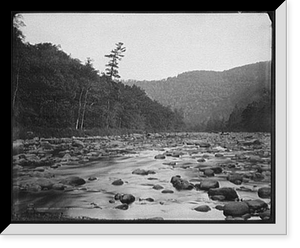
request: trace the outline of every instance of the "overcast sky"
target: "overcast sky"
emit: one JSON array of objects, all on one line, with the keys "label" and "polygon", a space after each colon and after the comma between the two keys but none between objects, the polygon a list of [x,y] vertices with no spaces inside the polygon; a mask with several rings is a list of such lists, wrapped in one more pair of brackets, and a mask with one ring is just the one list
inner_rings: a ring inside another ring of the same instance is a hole
[{"label": "overcast sky", "polygon": [[182,72],[194,70],[215,70],[220,71],[243,65],[271,59],[271,23],[266,13],[252,13],[194,14],[115,14],[87,13],[83,14],[59,13],[52,14],[40,13],[23,13],[23,20],[26,26],[22,28],[26,41],[32,44],[48,42],[61,46],[61,49],[74,58],[77,58],[84,62],[88,56],[93,60],[94,67],[102,73],[105,69],[105,65],[109,60],[103,56],[113,50],[116,42],[123,42],[126,49],[125,55],[119,65],[119,73],[122,79],[130,79],[147,80],[160,79],[175,76]]}]

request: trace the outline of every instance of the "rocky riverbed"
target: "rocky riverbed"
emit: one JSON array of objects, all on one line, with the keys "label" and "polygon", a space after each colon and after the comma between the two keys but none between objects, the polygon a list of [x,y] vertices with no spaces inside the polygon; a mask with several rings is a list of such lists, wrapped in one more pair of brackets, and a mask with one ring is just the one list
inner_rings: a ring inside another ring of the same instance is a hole
[{"label": "rocky riverbed", "polygon": [[55,220],[65,221],[65,217],[99,220],[121,220],[132,221],[136,220],[215,221],[264,221],[270,219],[271,207],[271,160],[270,133],[153,133],[103,137],[39,138],[14,141],[12,165],[13,181],[12,187],[13,199],[13,219],[19,220],[27,216],[26,221],[30,221],[30,217],[50,213],[55,214]]}]

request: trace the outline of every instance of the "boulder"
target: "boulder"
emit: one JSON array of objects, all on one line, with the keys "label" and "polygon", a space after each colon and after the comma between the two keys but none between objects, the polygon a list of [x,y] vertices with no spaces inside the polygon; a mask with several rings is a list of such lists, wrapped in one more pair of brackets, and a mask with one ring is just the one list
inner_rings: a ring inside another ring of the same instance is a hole
[{"label": "boulder", "polygon": [[255,181],[260,181],[264,179],[264,175],[262,173],[256,172],[254,174],[253,172],[252,180]]},{"label": "boulder", "polygon": [[218,210],[223,211],[224,210],[224,206],[222,205],[217,205],[214,207]]},{"label": "boulder", "polygon": [[170,190],[165,189],[167,190],[163,190],[160,192],[166,194],[169,193],[174,193],[174,191]]},{"label": "boulder", "polygon": [[161,154],[156,155],[154,158],[157,159],[165,159],[165,155]]},{"label": "boulder", "polygon": [[174,187],[178,190],[192,190],[194,187],[194,185],[186,180],[182,179],[181,178],[178,174],[177,176],[173,176],[171,179],[171,182],[173,186]]},{"label": "boulder", "polygon": [[114,197],[115,200],[120,200],[120,199],[122,195],[123,194],[117,193]]},{"label": "boulder", "polygon": [[147,170],[141,169],[137,168],[139,169],[135,169],[132,173],[133,174],[141,175],[156,174],[155,171],[151,170]]},{"label": "boulder", "polygon": [[220,195],[220,196],[224,196],[224,200],[230,201],[234,201],[239,198],[236,192],[233,188],[227,187],[223,187],[221,188],[212,188],[208,190],[208,193],[209,197]]},{"label": "boulder", "polygon": [[88,178],[89,181],[93,181],[97,180],[97,177],[92,176]]},{"label": "boulder", "polygon": [[238,142],[239,144],[243,146],[245,146],[258,145],[263,144],[257,139],[251,139],[253,140],[239,141]]},{"label": "boulder", "polygon": [[203,180],[205,181],[201,181],[200,184],[195,185],[195,188],[201,190],[208,190],[212,188],[219,188],[219,182],[215,180]]},{"label": "boulder", "polygon": [[209,143],[203,142],[196,142],[196,146],[197,145],[200,147],[207,148],[211,146]]},{"label": "boulder", "polygon": [[193,209],[200,212],[207,212],[211,210],[211,208],[207,205],[201,205]]},{"label": "boulder", "polygon": [[55,164],[50,165],[50,168],[55,169],[56,169],[62,165],[58,163],[57,163]]},{"label": "boulder", "polygon": [[271,188],[269,187],[261,187],[263,188],[259,188],[258,191],[258,195],[259,197],[264,199],[272,197],[271,196]]},{"label": "boulder", "polygon": [[45,171],[45,168],[43,167],[36,167],[34,170],[34,171],[43,172]]},{"label": "boulder", "polygon": [[122,204],[115,207],[117,209],[123,210],[127,210],[129,208],[128,204]]},{"label": "boulder", "polygon": [[221,153],[217,153],[216,152],[215,157],[223,157],[225,156]]},{"label": "boulder", "polygon": [[263,220],[269,220],[271,216],[271,211],[269,210],[267,210],[259,214],[259,217]]},{"label": "boulder", "polygon": [[72,146],[80,148],[83,148],[84,147],[84,143],[82,141],[78,140],[77,141],[76,139],[72,141]]},{"label": "boulder", "polygon": [[222,173],[223,169],[221,167],[217,166],[213,166],[209,167],[205,166],[206,167],[198,166],[195,168],[199,168],[200,171],[205,172],[203,171],[210,169],[208,170],[212,170],[214,174],[218,174]]},{"label": "boulder", "polygon": [[63,184],[61,183],[57,183],[53,185],[52,188],[52,189],[57,190],[63,190],[67,187]]},{"label": "boulder", "polygon": [[43,189],[42,188],[41,186],[36,184],[31,184],[33,185],[29,185],[27,188],[27,191],[32,192],[37,192]]},{"label": "boulder", "polygon": [[131,194],[125,194],[121,195],[119,200],[123,203],[128,204],[130,204],[134,202],[135,201],[135,197]]},{"label": "boulder", "polygon": [[122,185],[125,183],[120,179],[117,180],[113,181],[112,184],[113,185],[117,186]]},{"label": "boulder", "polygon": [[213,177],[214,175],[214,171],[210,169],[206,169],[205,171],[204,169],[204,175],[208,177]]},{"label": "boulder", "polygon": [[68,185],[75,186],[77,186],[82,185],[86,183],[84,179],[77,176],[71,176],[69,177],[68,177],[62,180],[61,183]]},{"label": "boulder", "polygon": [[39,185],[41,188],[41,189],[45,190],[46,189],[51,189],[54,183],[51,180],[43,178],[40,178],[36,180],[35,184]]},{"label": "boulder", "polygon": [[160,185],[154,185],[152,188],[156,190],[159,190],[164,188]]},{"label": "boulder", "polygon": [[53,149],[53,145],[52,145],[47,141],[42,141],[41,140],[40,145],[43,149],[49,150]]},{"label": "boulder", "polygon": [[248,205],[244,202],[231,202],[224,205],[223,214],[226,216],[240,217],[250,212]]},{"label": "boulder", "polygon": [[209,197],[212,198],[210,199],[217,201],[223,201],[227,198],[223,195],[214,195]]},{"label": "boulder", "polygon": [[263,201],[264,200],[257,199],[256,200],[252,200],[244,201],[248,206],[250,210],[251,214],[252,213],[262,212],[268,209],[268,204]]},{"label": "boulder", "polygon": [[230,174],[227,176],[227,180],[237,185],[238,185],[242,184],[243,180],[243,175],[238,173],[233,173],[235,174]]}]

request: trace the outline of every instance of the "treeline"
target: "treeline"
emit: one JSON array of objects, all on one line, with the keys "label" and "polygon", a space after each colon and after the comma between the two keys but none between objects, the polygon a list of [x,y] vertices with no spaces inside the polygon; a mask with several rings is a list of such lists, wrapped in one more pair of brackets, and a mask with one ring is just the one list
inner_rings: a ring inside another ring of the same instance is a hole
[{"label": "treeline", "polygon": [[[170,77],[164,80],[146,81],[138,81],[132,80],[124,82],[130,85],[137,85],[146,91],[151,97],[164,105],[171,105],[171,107],[179,109],[184,113],[184,117],[188,130],[195,131],[221,131],[225,129],[235,131],[258,130],[266,130],[266,124],[259,124],[260,120],[254,120],[256,115],[258,117],[264,113],[270,116],[270,102],[266,103],[261,100],[264,91],[270,91],[271,87],[271,61],[266,61],[242,66],[220,72],[212,71],[191,71],[182,73],[174,77]],[[253,115],[252,120],[250,120],[250,115],[245,112],[243,123],[236,124],[240,120],[234,120],[233,116],[237,114],[238,110],[240,111],[239,116],[247,107]],[[265,106],[263,110],[259,110],[260,106]]]},{"label": "treeline", "polygon": [[271,94],[268,89],[263,89],[260,99],[249,104],[244,108],[240,108],[236,105],[227,122],[225,128],[227,130],[236,131],[259,132],[271,132],[272,124],[272,115]]},{"label": "treeline", "polygon": [[72,58],[58,46],[50,43],[45,43],[33,45],[24,42],[24,37],[19,27],[23,23],[15,21],[12,34],[12,86],[11,90],[12,100],[12,124],[14,129],[21,129],[33,131],[40,130],[65,130],[78,130],[105,129],[130,130],[151,132],[156,131],[165,131],[180,130],[184,124],[182,115],[177,111],[173,111],[168,107],[163,106],[157,102],[150,99],[143,90],[136,86],[129,86],[113,79],[111,75],[104,74],[100,75],[97,70],[93,67],[92,62],[89,58],[83,63],[77,59]]}]

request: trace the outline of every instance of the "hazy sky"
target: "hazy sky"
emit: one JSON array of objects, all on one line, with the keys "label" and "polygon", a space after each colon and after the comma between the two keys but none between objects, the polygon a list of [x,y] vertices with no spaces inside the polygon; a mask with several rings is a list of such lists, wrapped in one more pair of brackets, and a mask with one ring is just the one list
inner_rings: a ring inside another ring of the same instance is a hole
[{"label": "hazy sky", "polygon": [[113,50],[116,42],[123,42],[127,49],[122,60],[119,65],[119,73],[122,79],[133,79],[144,80],[160,79],[175,76],[182,72],[194,70],[215,70],[220,71],[247,64],[271,59],[271,23],[266,13],[247,13],[201,14],[115,14],[87,13],[75,14],[67,13],[35,14],[23,13],[23,20],[26,26],[22,28],[26,41],[32,44],[44,42],[49,42],[57,45],[61,45],[61,49],[75,58],[85,61],[88,56],[93,60],[94,67],[102,73],[105,69],[105,65],[109,60],[103,56]]}]

